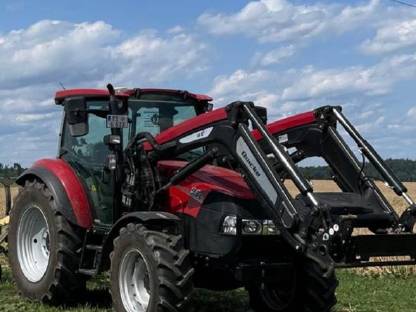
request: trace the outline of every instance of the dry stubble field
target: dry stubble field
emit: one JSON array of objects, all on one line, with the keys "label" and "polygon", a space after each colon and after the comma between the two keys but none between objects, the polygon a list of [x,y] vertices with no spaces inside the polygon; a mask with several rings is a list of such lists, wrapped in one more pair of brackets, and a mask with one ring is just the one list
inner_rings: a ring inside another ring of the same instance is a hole
[{"label": "dry stubble field", "polygon": [[[336,312],[416,312],[416,271],[414,267],[392,268],[339,271],[340,286],[337,292],[339,303],[336,308]],[[89,291],[79,305],[70,307],[54,307],[44,306],[21,299],[17,294],[7,266],[7,260],[0,256],[0,263],[6,268],[3,277],[3,281],[0,285],[0,311],[10,312],[21,311],[56,312],[62,311],[81,312],[111,312],[111,300],[107,290],[107,278],[91,281]],[[248,303],[246,294],[243,290],[239,290],[231,292],[219,293],[198,290],[195,295],[192,312],[248,312]],[[396,197],[393,192],[382,184],[378,183],[387,197],[399,212],[406,208],[404,201]],[[328,192],[337,191],[337,187],[332,181],[312,181],[315,191]],[[416,183],[405,183],[411,195],[416,199]],[[4,196],[3,191],[0,187],[0,217],[4,215]],[[295,194],[295,189],[292,183],[287,183],[290,191]],[[13,188],[13,196],[17,195],[17,188]]]},{"label": "dry stubble field", "polygon": [[[393,205],[398,212],[403,211],[406,207],[405,203],[402,199],[397,197],[392,190],[388,188],[381,182],[377,182],[377,184],[382,190],[388,199]],[[331,181],[323,180],[313,180],[312,184],[316,192],[335,192],[340,190],[335,183]],[[4,215],[4,208],[5,198],[3,188],[0,187],[0,217]],[[416,182],[410,182],[405,184],[408,189],[411,196],[416,199]],[[287,185],[290,192],[294,195],[296,194],[296,190],[292,182],[288,182]],[[15,197],[18,192],[18,188],[13,186],[12,191],[12,197]]]}]

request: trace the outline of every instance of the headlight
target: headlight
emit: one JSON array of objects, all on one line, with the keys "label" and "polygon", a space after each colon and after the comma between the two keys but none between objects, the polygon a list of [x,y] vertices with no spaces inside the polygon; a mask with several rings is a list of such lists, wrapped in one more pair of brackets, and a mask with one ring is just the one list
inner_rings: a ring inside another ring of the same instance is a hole
[{"label": "headlight", "polygon": [[278,235],[277,227],[276,226],[272,220],[264,220],[263,223],[263,230],[262,234],[265,235]]},{"label": "headlight", "polygon": [[237,216],[233,215],[229,215],[231,216],[226,216],[223,221],[222,228],[221,226],[221,231],[223,234],[230,235],[237,235]]},{"label": "headlight", "polygon": [[243,219],[242,222],[242,234],[245,235],[260,235],[262,231],[262,224],[261,220],[253,220]]},{"label": "headlight", "polygon": [[266,236],[275,235],[279,235],[279,232],[276,226],[272,220],[241,219],[234,215],[229,215],[224,218],[220,231],[223,234],[236,236],[237,234],[246,235],[261,235]]}]

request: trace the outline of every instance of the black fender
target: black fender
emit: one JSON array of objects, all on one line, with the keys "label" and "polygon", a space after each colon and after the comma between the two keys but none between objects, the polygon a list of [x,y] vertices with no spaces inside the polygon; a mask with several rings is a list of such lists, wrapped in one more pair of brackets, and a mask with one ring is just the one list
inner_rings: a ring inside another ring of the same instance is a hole
[{"label": "black fender", "polygon": [[113,248],[113,241],[119,234],[120,229],[130,223],[138,223],[157,229],[168,227],[176,233],[183,233],[182,219],[175,215],[171,213],[158,211],[136,211],[123,215],[112,227],[110,231],[106,237],[103,245],[102,256],[102,262],[100,267],[100,271],[104,271],[108,269],[110,265],[109,256]]},{"label": "black fender", "polygon": [[27,180],[31,180],[35,179],[39,180],[46,185],[46,186],[52,194],[56,206],[55,208],[70,222],[77,225],[77,220],[73,210],[69,199],[64,187],[61,182],[52,172],[45,168],[39,167],[33,167],[25,171],[17,178],[16,183],[20,186],[24,187]]}]

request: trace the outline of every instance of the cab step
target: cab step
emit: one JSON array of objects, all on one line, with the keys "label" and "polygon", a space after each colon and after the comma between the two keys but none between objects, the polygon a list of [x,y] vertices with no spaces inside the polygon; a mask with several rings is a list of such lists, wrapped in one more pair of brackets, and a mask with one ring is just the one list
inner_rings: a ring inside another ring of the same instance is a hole
[{"label": "cab step", "polygon": [[102,259],[103,248],[103,244],[105,240],[106,235],[106,231],[98,231],[94,228],[88,231],[85,236],[82,251],[79,269],[78,270],[79,273],[89,276],[94,276],[99,273]]}]

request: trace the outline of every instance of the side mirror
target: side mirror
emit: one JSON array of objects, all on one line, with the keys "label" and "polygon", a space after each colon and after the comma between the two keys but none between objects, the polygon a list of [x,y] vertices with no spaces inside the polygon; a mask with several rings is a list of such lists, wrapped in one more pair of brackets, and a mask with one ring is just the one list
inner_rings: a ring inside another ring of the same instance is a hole
[{"label": "side mirror", "polygon": [[88,123],[88,117],[87,106],[86,101],[84,97],[74,97],[64,101],[66,116],[71,136],[76,137],[87,135],[89,130]]},{"label": "side mirror", "polygon": [[107,87],[108,90],[110,95],[109,107],[111,114],[116,115],[126,115],[128,110],[127,103],[117,98],[116,93],[116,91],[112,84],[108,84]]}]

